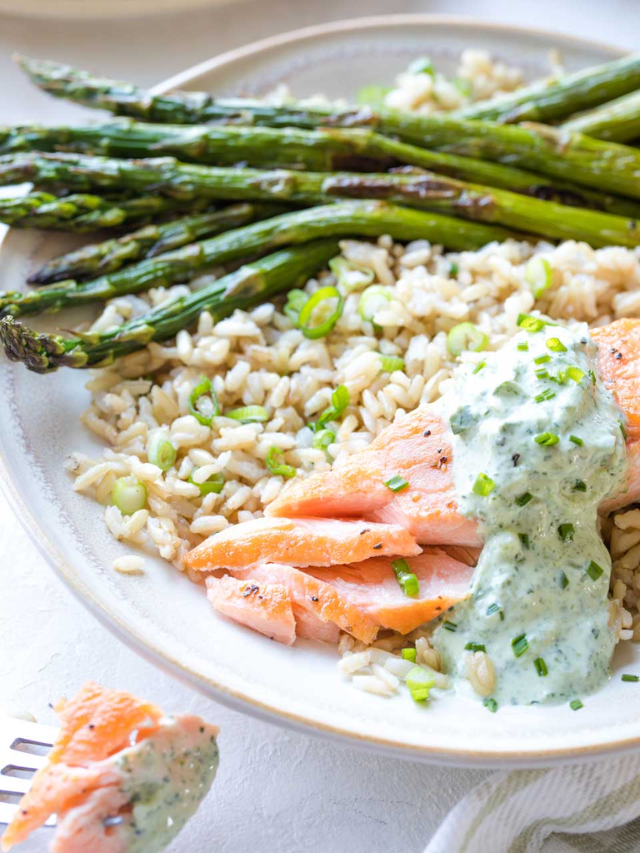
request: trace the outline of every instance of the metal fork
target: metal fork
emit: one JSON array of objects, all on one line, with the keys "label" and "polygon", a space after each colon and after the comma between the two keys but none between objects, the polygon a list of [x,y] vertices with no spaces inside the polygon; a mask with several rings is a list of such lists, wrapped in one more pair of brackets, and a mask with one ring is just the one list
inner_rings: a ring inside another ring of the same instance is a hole
[{"label": "metal fork", "polygon": [[[30,789],[33,772],[43,767],[47,760],[47,756],[30,751],[35,747],[50,749],[59,733],[56,727],[43,725],[5,716],[0,721],[0,824],[8,824],[17,810],[19,797]],[[50,818],[45,825],[50,826],[55,825],[55,818]],[[13,775],[18,771],[23,775]]]}]

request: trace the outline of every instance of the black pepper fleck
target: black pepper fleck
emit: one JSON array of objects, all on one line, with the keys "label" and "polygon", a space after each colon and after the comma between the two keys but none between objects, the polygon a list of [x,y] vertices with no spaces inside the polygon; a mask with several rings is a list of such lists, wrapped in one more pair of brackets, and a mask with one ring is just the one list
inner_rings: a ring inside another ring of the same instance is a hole
[{"label": "black pepper fleck", "polygon": [[518,464],[520,458],[520,454],[519,453],[515,453],[512,457],[513,466],[516,467]]},{"label": "black pepper fleck", "polygon": [[311,596],[310,599],[314,602],[318,602],[319,600],[320,599],[316,596]]},{"label": "black pepper fleck", "polygon": [[382,547],[382,543],[378,543],[378,544],[373,545],[373,549],[381,549]]},{"label": "black pepper fleck", "polygon": [[424,437],[428,437],[431,435],[431,431],[432,430],[428,429],[424,431],[423,435]]}]

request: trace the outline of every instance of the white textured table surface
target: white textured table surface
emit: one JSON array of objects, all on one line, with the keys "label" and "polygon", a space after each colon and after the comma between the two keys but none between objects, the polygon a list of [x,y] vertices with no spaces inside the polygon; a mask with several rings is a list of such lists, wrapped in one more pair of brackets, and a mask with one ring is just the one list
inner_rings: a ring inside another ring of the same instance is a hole
[{"label": "white textured table surface", "polygon": [[[221,725],[222,766],[213,790],[200,812],[170,849],[187,853],[300,853],[307,850],[328,853],[418,853],[451,806],[486,774],[481,771],[444,769],[373,756],[261,723],[210,702],[162,674],[124,647],[92,618],[54,576],[19,525],[7,501],[0,494],[0,700],[13,700],[32,710],[42,722],[54,722],[47,704],[90,678],[139,693],[174,711],[194,711]],[[13,51],[62,60],[147,84],[156,81],[209,56],[256,39],[312,23],[386,12],[431,12],[474,15],[488,20],[551,27],[637,49],[638,0],[610,0],[605,6],[595,0],[535,0],[395,0],[261,0],[203,11],[126,22],[76,23],[34,22],[0,16],[0,94],[3,123],[60,120],[74,110],[34,93],[9,62]],[[26,853],[45,850],[45,832],[23,847]]]}]

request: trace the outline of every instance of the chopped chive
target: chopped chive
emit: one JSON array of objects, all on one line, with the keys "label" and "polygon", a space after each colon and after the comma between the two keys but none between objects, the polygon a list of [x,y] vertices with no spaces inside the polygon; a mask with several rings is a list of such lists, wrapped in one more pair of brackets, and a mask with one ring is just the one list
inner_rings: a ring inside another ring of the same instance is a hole
[{"label": "chopped chive", "polygon": [[531,493],[525,492],[517,498],[515,501],[518,506],[522,507],[529,503],[534,497]]},{"label": "chopped chive", "polygon": [[527,342],[526,341],[518,344],[517,345],[517,350],[522,351],[527,351],[529,350],[529,346]]},{"label": "chopped chive", "polygon": [[449,270],[449,274],[451,277],[455,277],[458,275],[459,271],[459,265],[455,262],[451,262]]},{"label": "chopped chive", "polygon": [[640,680],[640,676],[631,674],[623,674],[621,678],[622,681],[627,682],[639,682]]},{"label": "chopped chive", "polygon": [[548,675],[548,669],[545,662],[543,658],[538,658],[534,660],[534,665],[538,674],[538,676],[543,677]]},{"label": "chopped chive", "polygon": [[553,352],[560,353],[567,352],[566,346],[556,337],[552,337],[547,340],[546,343],[547,348]]},{"label": "chopped chive", "polygon": [[465,650],[476,652],[486,652],[486,648],[484,644],[474,643],[475,642],[470,642],[465,645]]},{"label": "chopped chive", "polygon": [[559,443],[559,437],[555,434],[549,432],[545,432],[535,436],[534,440],[538,445],[546,447],[555,445]]},{"label": "chopped chive", "polygon": [[573,524],[569,523],[565,523],[558,526],[558,532],[560,539],[564,542],[572,542],[574,537],[575,529]]},{"label": "chopped chive", "polygon": [[529,537],[528,534],[523,533],[519,533],[521,534],[518,534],[520,541],[522,545],[525,549],[529,549],[530,545]]},{"label": "chopped chive", "polygon": [[585,372],[574,366],[570,366],[560,372],[559,376],[561,383],[566,383],[566,381],[570,379],[578,385],[585,376]]},{"label": "chopped chive", "polygon": [[582,709],[584,707],[583,704],[580,699],[576,699],[571,702],[570,703],[570,708],[575,711]]},{"label": "chopped chive", "polygon": [[626,428],[623,422],[619,420],[620,429],[624,439],[626,441],[628,436]]},{"label": "chopped chive", "polygon": [[426,688],[421,688],[419,689],[415,689],[410,691],[412,699],[416,702],[425,702],[429,697],[430,690]]},{"label": "chopped chive", "polygon": [[525,633],[512,640],[511,644],[515,657],[519,657],[523,655],[529,648],[528,640]]},{"label": "chopped chive", "polygon": [[534,361],[535,364],[541,364],[549,362],[551,358],[548,354],[544,354],[535,358]]},{"label": "chopped chive", "polygon": [[593,370],[589,370],[588,373],[592,381],[592,383],[595,387],[596,383],[596,376]]},{"label": "chopped chive", "polygon": [[498,708],[498,704],[496,700],[492,698],[487,698],[483,700],[483,704],[491,713],[495,713]]},{"label": "chopped chive", "polygon": [[405,366],[405,361],[402,357],[380,355],[380,359],[382,367],[382,371],[390,373],[403,370]]},{"label": "chopped chive", "polygon": [[581,438],[574,435],[569,435],[569,440],[578,446],[583,446],[584,442]]},{"label": "chopped chive", "polygon": [[[535,370],[535,374],[537,378],[541,379],[549,377],[549,373],[547,369],[545,368],[540,368]],[[536,400],[537,402],[537,398],[536,396]]]},{"label": "chopped chive", "polygon": [[491,616],[495,614],[495,613],[499,613],[501,621],[504,621],[504,613],[502,609],[499,604],[495,603],[490,605],[486,612],[486,616]]},{"label": "chopped chive", "polygon": [[586,484],[583,480],[577,479],[574,486],[572,491],[586,492],[587,490],[587,486]]},{"label": "chopped chive", "polygon": [[394,493],[401,491],[409,486],[409,482],[399,475],[395,475],[383,484]]},{"label": "chopped chive", "polygon": [[279,458],[283,456],[283,451],[275,446],[272,446],[268,452],[266,459],[266,466],[273,475],[282,476],[286,478],[292,478],[296,476],[297,472],[293,466],[279,462]]},{"label": "chopped chive", "polygon": [[408,647],[401,650],[401,659],[408,660],[412,662],[416,662],[417,652],[415,648]]},{"label": "chopped chive", "polygon": [[474,375],[478,373],[485,367],[486,367],[486,361],[480,361],[476,366],[473,371]]},{"label": "chopped chive", "polygon": [[594,581],[600,578],[604,571],[598,564],[591,560],[586,570],[587,573]]},{"label": "chopped chive", "polygon": [[544,401],[547,401],[555,397],[555,392],[550,389],[546,389],[544,391],[534,397],[535,403],[540,403]]},{"label": "chopped chive", "polygon": [[569,581],[564,571],[560,571],[558,577],[558,582],[561,588],[564,589],[569,585]]},{"label": "chopped chive", "polygon": [[391,563],[394,572],[399,585],[407,597],[416,597],[419,593],[419,583],[416,575],[412,572],[406,560],[401,558],[396,560]]},{"label": "chopped chive", "polygon": [[456,632],[457,630],[457,624],[452,622],[448,620],[446,620],[443,624],[444,629],[452,632]]},{"label": "chopped chive", "polygon": [[519,314],[517,320],[517,325],[527,331],[532,333],[541,331],[546,324],[545,321],[527,314]]},{"label": "chopped chive", "polygon": [[483,473],[479,473],[472,488],[472,491],[479,496],[486,497],[493,491],[495,484],[493,480]]}]

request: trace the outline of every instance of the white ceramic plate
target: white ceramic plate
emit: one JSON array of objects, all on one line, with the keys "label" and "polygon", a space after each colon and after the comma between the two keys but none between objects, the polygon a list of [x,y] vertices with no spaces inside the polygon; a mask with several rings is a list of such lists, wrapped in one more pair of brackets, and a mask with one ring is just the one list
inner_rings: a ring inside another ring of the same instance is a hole
[{"label": "white ceramic plate", "polygon": [[234,0],[0,0],[0,12],[35,19],[83,20],[133,17],[143,15],[155,15],[167,12],[183,11],[194,8],[221,5]]},{"label": "white ceramic plate", "polygon": [[[447,696],[419,709],[407,695],[387,700],[358,692],[338,677],[335,650],[302,643],[290,649],[217,617],[210,610],[202,591],[158,559],[148,559],[144,577],[122,577],[111,570],[112,560],[127,550],[107,534],[100,506],[74,493],[62,465],[72,449],[99,454],[99,441],[79,425],[78,416],[88,402],[83,373],[66,371],[42,378],[5,362],[0,367],[0,449],[3,479],[19,516],[52,565],[96,616],[142,654],[215,699],[263,717],[401,755],[460,765],[530,764],[579,759],[623,749],[640,748],[640,689],[620,681],[619,671],[640,666],[640,652],[627,646],[615,660],[612,681],[602,692],[585,700],[585,708],[576,714],[566,706],[533,708],[506,707],[493,716],[476,702]],[[167,82],[162,89],[176,85],[208,89],[219,94],[260,93],[284,80],[301,96],[322,90],[333,96],[349,94],[365,83],[386,83],[417,54],[429,53],[441,68],[452,68],[455,57],[468,45],[486,48],[507,61],[524,66],[531,76],[545,72],[547,50],[558,47],[570,69],[616,56],[616,50],[557,35],[423,16],[403,16],[344,23],[290,34],[214,59]],[[0,261],[0,289],[19,289],[31,268],[72,243],[71,239],[11,231],[3,244]]]}]

